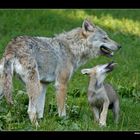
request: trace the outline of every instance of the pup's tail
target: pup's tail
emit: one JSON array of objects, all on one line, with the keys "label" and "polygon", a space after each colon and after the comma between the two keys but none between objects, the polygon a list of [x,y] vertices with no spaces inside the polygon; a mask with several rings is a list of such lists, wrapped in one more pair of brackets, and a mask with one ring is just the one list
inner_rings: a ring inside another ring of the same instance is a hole
[{"label": "pup's tail", "polygon": [[3,78],[2,76],[3,82],[3,93],[5,97],[8,104],[13,104],[12,93],[12,86],[13,88],[12,84],[13,70],[13,59],[12,55],[8,55],[4,57],[4,63],[3,67],[4,65],[3,72]]}]

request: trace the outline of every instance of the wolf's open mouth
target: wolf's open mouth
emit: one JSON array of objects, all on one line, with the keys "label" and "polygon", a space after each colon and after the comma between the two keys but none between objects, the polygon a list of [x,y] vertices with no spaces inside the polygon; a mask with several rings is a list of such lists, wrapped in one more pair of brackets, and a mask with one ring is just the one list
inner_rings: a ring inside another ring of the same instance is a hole
[{"label": "wolf's open mouth", "polygon": [[115,63],[113,61],[111,62],[104,68],[107,69],[107,72],[111,72],[114,68],[114,66],[117,64]]},{"label": "wolf's open mouth", "polygon": [[101,46],[100,49],[103,54],[108,56],[111,57],[113,56],[113,51],[108,48],[104,46]]}]

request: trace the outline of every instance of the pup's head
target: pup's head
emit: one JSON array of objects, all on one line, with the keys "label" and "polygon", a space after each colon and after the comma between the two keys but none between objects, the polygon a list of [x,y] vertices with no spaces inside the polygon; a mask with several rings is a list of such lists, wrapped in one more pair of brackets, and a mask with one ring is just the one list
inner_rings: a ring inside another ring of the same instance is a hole
[{"label": "pup's head", "polygon": [[92,68],[86,69],[82,69],[81,72],[82,74],[86,74],[90,76],[90,78],[94,78],[94,79],[98,80],[98,82],[99,84],[104,81],[105,77],[106,77],[106,73],[111,72],[113,70],[117,63],[111,62],[106,64],[100,65],[98,65]]}]

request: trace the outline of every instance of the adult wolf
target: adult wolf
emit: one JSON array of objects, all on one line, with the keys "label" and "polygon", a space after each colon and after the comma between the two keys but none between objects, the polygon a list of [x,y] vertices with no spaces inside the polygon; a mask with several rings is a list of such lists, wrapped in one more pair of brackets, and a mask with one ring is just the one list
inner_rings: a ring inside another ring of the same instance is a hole
[{"label": "adult wolf", "polygon": [[29,102],[28,111],[29,117],[32,123],[38,124],[37,121],[37,117],[42,119],[43,115],[45,99],[46,87],[50,82],[55,81],[55,86],[57,94],[56,95],[57,100],[58,112],[59,116],[66,116],[66,111],[65,104],[66,96],[67,84],[73,73],[79,66],[83,64],[88,60],[96,57],[100,55],[113,56],[114,52],[120,48],[120,45],[115,42],[108,37],[107,33],[87,20],[84,20],[82,26],[67,32],[59,34],[52,38],[44,37],[40,37],[20,36],[15,38],[11,40],[7,46],[3,57],[1,61],[0,69],[1,77],[1,94],[4,94],[8,102],[12,104],[12,96],[11,92],[12,86],[12,80],[13,72],[17,73],[26,85],[27,93],[29,97]]}]

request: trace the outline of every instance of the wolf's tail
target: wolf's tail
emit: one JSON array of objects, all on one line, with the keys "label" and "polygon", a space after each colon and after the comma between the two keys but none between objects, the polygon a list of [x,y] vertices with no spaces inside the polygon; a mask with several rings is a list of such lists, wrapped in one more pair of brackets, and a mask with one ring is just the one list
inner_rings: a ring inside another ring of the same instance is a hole
[{"label": "wolf's tail", "polygon": [[3,93],[3,86],[4,88],[3,80],[3,76],[4,62],[2,58],[0,61],[0,100],[2,98],[4,94]]},{"label": "wolf's tail", "polygon": [[3,66],[3,78],[2,76],[3,82],[3,93],[5,97],[8,104],[13,104],[12,93],[12,86],[13,88],[12,84],[13,70],[13,58],[12,57],[8,57],[6,58],[5,56]]}]

